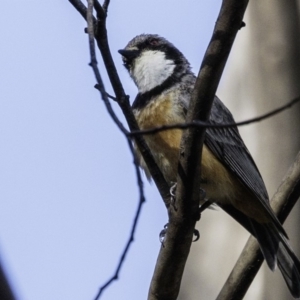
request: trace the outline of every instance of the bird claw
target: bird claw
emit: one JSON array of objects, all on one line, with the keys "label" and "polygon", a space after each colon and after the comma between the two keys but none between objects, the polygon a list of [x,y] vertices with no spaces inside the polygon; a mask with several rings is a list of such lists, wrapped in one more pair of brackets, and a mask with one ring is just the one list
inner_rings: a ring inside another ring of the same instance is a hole
[{"label": "bird claw", "polygon": [[171,182],[172,186],[170,188],[170,192],[171,198],[174,198],[175,200],[176,194],[177,183],[175,182]]},{"label": "bird claw", "polygon": [[200,233],[199,230],[195,229],[194,228],[194,233],[193,233],[195,237],[193,240],[193,242],[194,242],[198,241],[200,237]]},{"label": "bird claw", "polygon": [[164,229],[162,229],[159,235],[159,239],[162,245],[164,246],[164,244],[163,244],[167,230],[168,226],[168,223],[164,225]]},{"label": "bird claw", "polygon": [[[164,241],[167,231],[168,227],[168,223],[164,225],[164,229],[162,229],[159,235],[159,239],[162,245],[164,246]],[[193,240],[193,242],[195,242],[199,240],[200,236],[200,232],[196,229],[195,228],[193,233],[195,237]]]},{"label": "bird claw", "polygon": [[175,207],[176,197],[176,193],[177,183],[171,182],[172,186],[170,188],[171,204],[174,208],[176,210],[177,210],[176,205]]},{"label": "bird claw", "polygon": [[[170,193],[171,199],[170,201],[172,206],[173,206],[176,212],[177,209],[175,204],[176,200],[176,195],[177,183],[175,182],[171,182],[172,186],[170,188]],[[206,191],[204,189],[200,188],[200,202],[203,202],[205,203],[209,200],[206,197]],[[206,207],[206,205],[204,209],[200,211],[200,213],[207,207]]]},{"label": "bird claw", "polygon": [[[204,204],[200,206],[199,211],[199,220],[201,216],[201,212],[205,210],[207,207],[211,205],[211,203],[204,197],[206,197],[206,193],[205,190],[200,188],[200,198],[202,203],[204,200]],[[175,205],[176,197],[176,193],[177,183],[172,182],[171,181],[172,185],[170,188],[171,204],[174,208],[176,210],[177,210]],[[165,224],[159,235],[159,239],[162,245],[163,247],[164,245],[164,240],[167,232],[168,226],[168,224],[169,223]],[[195,237],[193,240],[193,242],[195,242],[199,240],[200,236],[200,232],[196,229],[195,228],[193,233]]]}]

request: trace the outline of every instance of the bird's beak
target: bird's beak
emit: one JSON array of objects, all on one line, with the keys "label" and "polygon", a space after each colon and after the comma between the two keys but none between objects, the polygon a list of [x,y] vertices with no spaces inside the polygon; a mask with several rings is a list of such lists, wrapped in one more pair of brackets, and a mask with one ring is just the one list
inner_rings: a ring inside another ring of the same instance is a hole
[{"label": "bird's beak", "polygon": [[131,61],[137,57],[140,53],[140,51],[135,49],[130,50],[122,49],[120,50],[117,51],[123,56],[123,57],[129,61]]}]

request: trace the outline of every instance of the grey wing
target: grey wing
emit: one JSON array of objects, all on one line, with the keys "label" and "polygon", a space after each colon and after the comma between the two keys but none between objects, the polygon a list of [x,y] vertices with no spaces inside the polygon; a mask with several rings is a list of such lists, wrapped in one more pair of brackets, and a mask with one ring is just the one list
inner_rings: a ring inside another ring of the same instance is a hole
[{"label": "grey wing", "polygon": [[[254,195],[264,203],[268,202],[268,195],[262,178],[256,165],[242,139],[240,135],[237,127],[223,128],[206,128],[205,144],[212,152],[230,171],[234,173],[244,186],[248,188]],[[233,117],[230,112],[216,95],[212,107],[209,123],[214,124],[226,124],[235,122]],[[187,101],[188,97],[181,97],[180,102],[185,112],[188,108],[189,102]]]},{"label": "grey wing", "polygon": [[[237,127],[231,127],[229,128],[207,128],[206,132],[205,143],[207,146],[220,161],[230,170],[234,173],[244,186],[246,186],[256,197],[264,202],[268,202],[268,195],[262,178],[254,161],[251,156],[240,135]],[[223,103],[219,99],[218,97],[215,97],[212,108],[209,122],[213,124],[226,124],[235,122],[233,116]]]},{"label": "grey wing", "polygon": [[[252,192],[254,196],[256,196],[269,216],[276,228],[287,238],[287,235],[282,227],[282,226],[274,214],[269,204],[269,198],[262,178],[252,158],[239,133],[237,127],[232,127],[228,128],[207,128],[205,139],[205,143],[212,152],[229,170],[235,174],[242,184]],[[233,123],[234,120],[230,112],[222,102],[215,96],[211,112],[210,123],[215,124],[224,124]]]},{"label": "grey wing", "polygon": [[[240,182],[257,197],[261,204],[263,209],[266,211],[276,227],[284,236],[287,236],[282,226],[274,214],[269,204],[269,200],[265,185],[257,167],[242,139],[240,135],[237,127],[224,128],[220,127],[216,128],[206,128],[205,144],[224,166],[234,173]],[[209,121],[212,124],[226,124],[235,122],[233,116],[219,98],[215,96]],[[237,217],[237,215],[225,209],[230,214],[240,222],[244,222],[244,218]],[[182,108],[187,109],[188,103],[184,101],[181,101]]]}]

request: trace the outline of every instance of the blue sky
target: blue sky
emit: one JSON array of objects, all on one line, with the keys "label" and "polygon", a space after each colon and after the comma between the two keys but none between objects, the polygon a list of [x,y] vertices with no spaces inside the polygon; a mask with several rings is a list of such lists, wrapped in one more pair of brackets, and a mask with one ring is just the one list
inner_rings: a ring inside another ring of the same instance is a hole
[{"label": "blue sky", "polygon": [[[132,160],[126,141],[110,119],[97,91],[93,88],[95,81],[89,62],[88,40],[84,32],[85,23],[82,18],[67,0],[37,1],[20,1],[12,0],[1,3],[3,13],[0,21],[1,47],[0,64],[0,137],[1,141],[0,156],[1,207],[0,216],[0,252],[1,258],[18,299],[30,300],[93,299],[99,286],[113,274],[129,233],[138,202],[138,192]],[[109,11],[108,26],[111,50],[126,91],[134,100],[136,89],[123,66],[117,50],[123,48],[131,38],[140,33],[158,33],[173,42],[187,57],[197,72],[214,25],[221,1],[158,1],[132,1],[112,0]],[[150,185],[145,181],[145,186],[147,201],[143,209],[135,239],[118,280],[105,293],[101,299],[145,299],[160,245],[158,235],[167,220],[166,211],[154,185]],[[100,68],[108,93],[112,91],[98,53]],[[124,121],[118,106],[112,104],[118,115]]]}]

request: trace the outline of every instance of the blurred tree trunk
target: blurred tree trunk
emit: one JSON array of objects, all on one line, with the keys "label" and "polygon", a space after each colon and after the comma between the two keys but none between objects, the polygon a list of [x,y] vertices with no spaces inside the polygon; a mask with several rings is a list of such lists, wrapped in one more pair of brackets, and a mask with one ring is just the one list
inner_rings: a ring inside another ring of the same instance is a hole
[{"label": "blurred tree trunk", "polygon": [[[229,108],[238,122],[267,112],[282,105],[300,95],[300,38],[298,1],[292,0],[265,0],[263,1],[250,1],[245,20],[246,27],[242,28],[236,41],[218,92],[219,96]],[[248,236],[247,232],[220,210],[204,212],[198,225],[201,235],[200,241],[194,244],[186,268],[179,299],[191,300],[198,299],[214,299],[217,295],[230,272]],[[270,197],[274,194],[285,173],[300,149],[300,104],[272,118],[262,122],[240,128],[241,133],[260,170],[266,184]],[[293,300],[278,269],[273,273],[264,265],[248,292],[245,299]],[[289,217],[285,227],[290,237],[291,244],[300,258],[300,238],[299,233],[300,219],[299,202]]]}]

